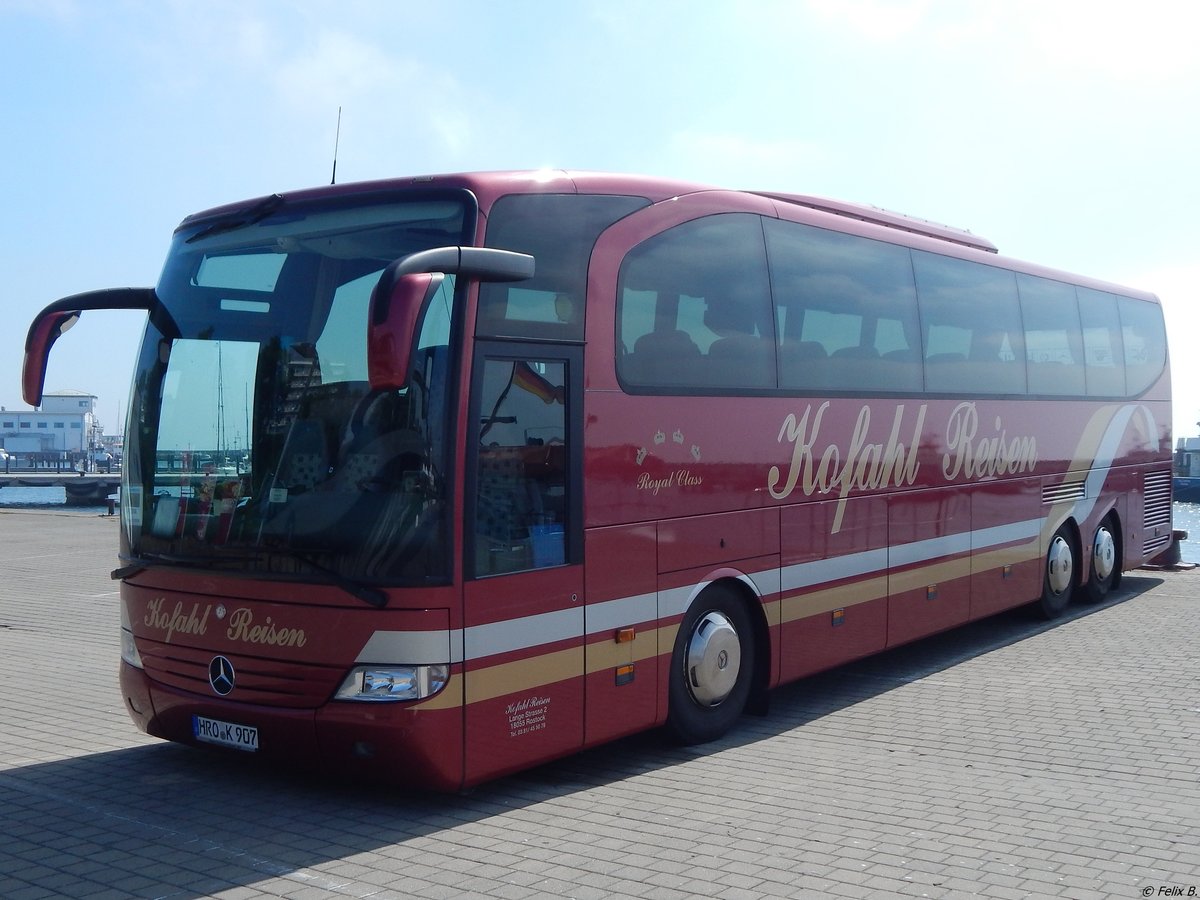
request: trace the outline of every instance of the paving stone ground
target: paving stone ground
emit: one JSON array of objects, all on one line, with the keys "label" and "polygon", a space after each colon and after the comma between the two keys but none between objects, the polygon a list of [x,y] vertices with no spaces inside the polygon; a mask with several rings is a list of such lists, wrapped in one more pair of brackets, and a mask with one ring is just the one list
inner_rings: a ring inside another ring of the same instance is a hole
[{"label": "paving stone ground", "polygon": [[929,896],[1116,898],[1200,896],[1200,572],[1133,572],[1112,599],[1097,607],[1079,607],[1050,627],[1017,610],[775,691],[769,717],[746,717],[733,734],[705,748],[679,749],[652,733],[605,746],[456,796],[418,795],[273,770],[253,761],[174,746],[139,734],[124,712],[116,682],[118,650],[115,519],[89,512],[0,510],[0,897],[12,900],[52,897],[391,898],[716,898]]}]

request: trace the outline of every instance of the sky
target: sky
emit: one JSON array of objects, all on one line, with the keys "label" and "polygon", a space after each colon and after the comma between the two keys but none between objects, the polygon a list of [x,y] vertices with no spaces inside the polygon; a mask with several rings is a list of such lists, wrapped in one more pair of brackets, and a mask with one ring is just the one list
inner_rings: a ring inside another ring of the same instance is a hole
[{"label": "sky", "polygon": [[[1200,435],[1200,354],[1191,348],[1200,327],[1200,174],[1200,55],[1194,51],[1200,8],[1173,0],[894,0],[705,1],[577,0],[440,0],[430,3],[353,0],[143,0],[0,0],[0,211],[0,267],[8,279],[0,304],[0,406],[21,410],[20,373],[26,329],[39,308],[85,289],[155,284],[174,228],[186,214],[233,201],[330,182],[336,137],[338,183],[432,173],[553,167],[661,175],[733,188],[813,194],[863,202],[970,229],[1010,256],[1155,292],[1163,300],[1172,354],[1176,437]],[[45,387],[93,393],[107,433],[120,426],[144,313],[91,312],[54,347]]]}]

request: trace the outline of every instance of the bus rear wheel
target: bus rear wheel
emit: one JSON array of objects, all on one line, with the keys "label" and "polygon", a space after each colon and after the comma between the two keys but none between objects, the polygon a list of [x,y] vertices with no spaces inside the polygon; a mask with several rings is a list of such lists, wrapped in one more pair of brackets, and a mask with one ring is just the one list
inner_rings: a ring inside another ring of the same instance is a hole
[{"label": "bus rear wheel", "polygon": [[745,605],[729,592],[718,588],[710,588],[697,599],[683,619],[673,649],[669,686],[667,727],[680,743],[696,744],[714,740],[727,732],[741,715],[749,698],[754,662],[753,624]]},{"label": "bus rear wheel", "polygon": [[1046,619],[1053,619],[1061,616],[1071,601],[1074,589],[1076,568],[1075,551],[1071,533],[1067,525],[1063,525],[1055,533],[1048,548],[1045,567],[1042,596],[1036,606],[1037,611]]},{"label": "bus rear wheel", "polygon": [[1098,527],[1092,539],[1092,553],[1090,572],[1086,589],[1086,597],[1091,602],[1101,602],[1119,582],[1121,567],[1120,552],[1115,523],[1112,516],[1107,516]]}]

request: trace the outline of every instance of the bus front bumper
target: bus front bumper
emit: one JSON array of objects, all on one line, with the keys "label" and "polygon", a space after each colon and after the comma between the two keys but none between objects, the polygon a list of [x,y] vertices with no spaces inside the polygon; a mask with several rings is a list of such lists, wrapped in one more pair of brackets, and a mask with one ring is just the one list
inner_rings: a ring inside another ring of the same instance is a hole
[{"label": "bus front bumper", "polygon": [[[171,741],[267,758],[335,775],[425,789],[452,791],[462,788],[464,777],[461,708],[422,709],[409,704],[332,702],[314,710],[283,709],[210,698],[156,683],[141,669],[121,661],[120,686],[127,711],[142,732]],[[235,727],[238,735],[253,735],[253,741],[213,743],[223,730],[210,725]],[[197,717],[210,728],[198,728]],[[207,731],[210,737],[197,737]]]}]

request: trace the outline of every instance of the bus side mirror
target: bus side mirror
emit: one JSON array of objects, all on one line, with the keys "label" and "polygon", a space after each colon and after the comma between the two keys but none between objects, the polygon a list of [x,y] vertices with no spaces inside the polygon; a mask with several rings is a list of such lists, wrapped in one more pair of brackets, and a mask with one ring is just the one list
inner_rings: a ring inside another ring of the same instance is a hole
[{"label": "bus side mirror", "polygon": [[428,303],[441,286],[446,274],[462,275],[485,281],[520,281],[534,277],[535,261],[531,255],[492,248],[447,246],[417,252],[395,260],[385,268],[371,295],[367,341],[368,377],[371,390],[394,390],[406,386],[413,352],[418,337],[417,330]]},{"label": "bus side mirror", "polygon": [[73,326],[80,319],[80,311],[61,311],[41,314],[32,324],[28,333],[25,348],[22,377],[22,390],[25,401],[35,408],[41,405],[50,349],[59,337]]},{"label": "bus side mirror", "polygon": [[144,310],[159,317],[164,328],[173,327],[173,323],[159,303],[154,288],[120,288],[95,291],[73,295],[52,303],[39,312],[30,327],[26,339],[22,378],[23,397],[28,404],[37,408],[41,404],[50,349],[61,335],[76,323],[84,310],[110,309],[129,309]]},{"label": "bus side mirror", "polygon": [[398,276],[390,286],[382,282],[374,290],[370,304],[367,348],[369,384],[372,390],[395,390],[405,386],[408,379],[412,352],[417,336],[417,328],[427,304],[441,286],[445,276],[440,273],[415,273]]}]

